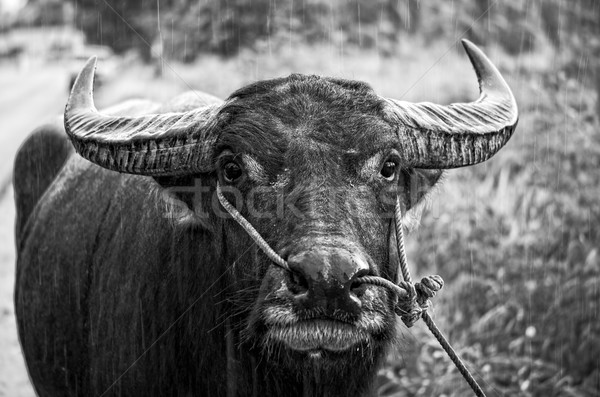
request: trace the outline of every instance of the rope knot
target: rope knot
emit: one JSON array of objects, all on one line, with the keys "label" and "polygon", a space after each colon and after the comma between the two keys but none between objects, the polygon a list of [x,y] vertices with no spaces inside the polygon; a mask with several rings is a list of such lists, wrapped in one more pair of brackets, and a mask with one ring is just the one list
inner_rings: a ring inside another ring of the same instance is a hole
[{"label": "rope knot", "polygon": [[413,326],[415,322],[421,318],[423,313],[427,311],[431,304],[430,298],[433,298],[438,291],[443,287],[444,283],[442,278],[438,275],[425,276],[421,281],[414,284],[406,281],[402,281],[398,284],[408,292],[405,297],[399,298],[395,310],[396,314],[401,318],[405,325],[409,328]]}]

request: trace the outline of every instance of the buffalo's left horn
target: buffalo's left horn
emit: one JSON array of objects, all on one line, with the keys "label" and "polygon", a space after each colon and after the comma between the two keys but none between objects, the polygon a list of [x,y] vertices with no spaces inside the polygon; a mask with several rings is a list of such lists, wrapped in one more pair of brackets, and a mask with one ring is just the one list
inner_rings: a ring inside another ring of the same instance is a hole
[{"label": "buffalo's left horn", "polygon": [[386,99],[395,122],[398,126],[398,133],[401,146],[400,154],[407,165],[419,168],[453,168],[471,165],[485,161],[494,155],[510,139],[518,120],[518,110],[513,94],[497,69],[481,50],[468,40],[461,40],[478,77],[481,95],[474,103],[457,103],[445,106],[431,103],[412,103],[391,99]]},{"label": "buffalo's left horn", "polygon": [[64,116],[65,129],[77,152],[83,157],[103,167],[121,172],[158,176],[175,175],[206,172],[211,170],[211,149],[216,138],[211,132],[216,122],[220,105],[213,104],[186,112],[178,113],[152,114],[130,117],[103,115],[96,110],[93,100],[93,84],[96,58],[92,57],[86,64],[76,79],[67,103]]}]

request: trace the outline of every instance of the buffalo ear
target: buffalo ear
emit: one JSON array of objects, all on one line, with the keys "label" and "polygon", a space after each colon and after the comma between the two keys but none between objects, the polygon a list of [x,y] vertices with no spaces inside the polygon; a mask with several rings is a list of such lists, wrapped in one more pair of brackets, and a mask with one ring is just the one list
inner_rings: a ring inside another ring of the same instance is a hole
[{"label": "buffalo ear", "polygon": [[440,169],[426,169],[412,168],[403,171],[403,177],[400,182],[400,190],[405,214],[403,217],[403,223],[411,230],[417,227],[421,217],[422,211],[426,204],[428,196],[443,179],[444,171]]},{"label": "buffalo ear", "polygon": [[158,193],[163,200],[160,201],[166,205],[160,210],[164,211],[164,215],[170,219],[173,225],[180,227],[185,227],[200,228],[209,231],[214,232],[214,225],[211,223],[209,213],[210,213],[211,203],[209,192],[211,191],[210,182],[210,178],[206,178],[207,174],[191,174],[180,176],[154,176],[153,178],[160,187],[157,187]]},{"label": "buffalo ear", "polygon": [[153,179],[164,189],[170,193],[176,198],[183,203],[192,211],[194,211],[194,201],[195,195],[194,190],[194,186],[196,186],[196,180],[197,176],[193,175],[185,175],[183,176],[154,176]]}]

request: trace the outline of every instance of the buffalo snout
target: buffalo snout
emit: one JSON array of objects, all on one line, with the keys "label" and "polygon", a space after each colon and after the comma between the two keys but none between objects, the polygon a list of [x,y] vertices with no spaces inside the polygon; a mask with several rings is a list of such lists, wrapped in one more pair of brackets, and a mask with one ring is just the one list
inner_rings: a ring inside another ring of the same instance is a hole
[{"label": "buffalo snout", "polygon": [[305,309],[311,312],[318,312],[328,316],[335,317],[337,313],[353,314],[357,315],[361,308],[361,295],[365,288],[356,282],[357,278],[370,273],[369,264],[363,255],[339,248],[322,247],[305,250],[289,256],[288,263],[291,270],[287,284],[299,309]]}]

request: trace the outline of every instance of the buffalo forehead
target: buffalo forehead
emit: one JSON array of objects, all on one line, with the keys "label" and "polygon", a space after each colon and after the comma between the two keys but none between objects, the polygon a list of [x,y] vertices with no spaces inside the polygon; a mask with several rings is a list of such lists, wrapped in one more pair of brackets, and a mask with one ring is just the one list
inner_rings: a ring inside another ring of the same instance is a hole
[{"label": "buffalo forehead", "polygon": [[[337,169],[352,172],[357,166],[377,153],[398,146],[394,128],[384,119],[381,100],[365,84],[353,82],[343,82],[352,88],[325,79],[308,76],[307,80],[297,76],[289,81],[284,80],[274,87],[264,84],[268,89],[261,90],[262,85],[243,91],[239,99],[234,96],[225,111],[231,114],[230,125],[226,126],[221,142],[235,151],[247,153],[269,169],[272,178],[287,168],[322,168]],[[272,164],[280,169],[271,169]]]}]

